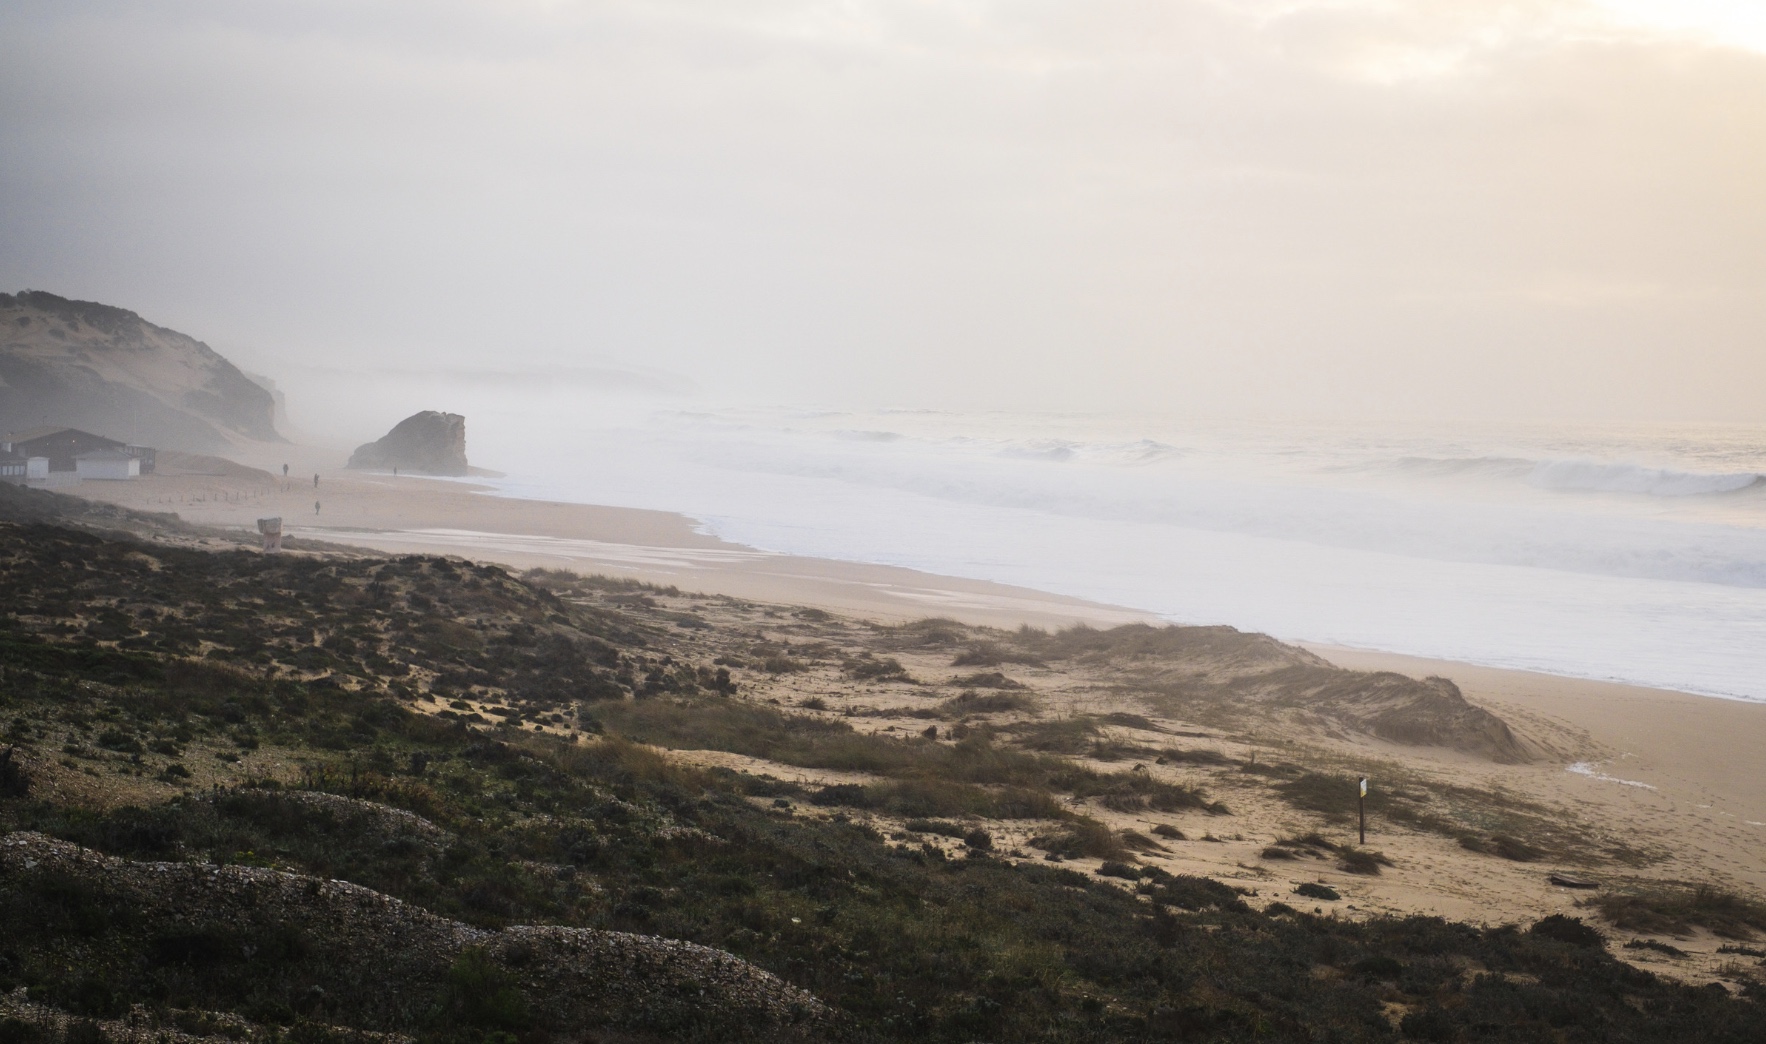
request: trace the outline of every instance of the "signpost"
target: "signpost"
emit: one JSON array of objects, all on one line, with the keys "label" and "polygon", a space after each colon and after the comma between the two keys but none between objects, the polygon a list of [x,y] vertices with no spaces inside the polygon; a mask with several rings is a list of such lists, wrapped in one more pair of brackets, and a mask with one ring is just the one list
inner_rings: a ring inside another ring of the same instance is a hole
[{"label": "signpost", "polygon": [[1365,847],[1366,841],[1365,816],[1365,802],[1368,791],[1368,780],[1365,776],[1360,778],[1359,783],[1358,817],[1359,831],[1359,844]]}]

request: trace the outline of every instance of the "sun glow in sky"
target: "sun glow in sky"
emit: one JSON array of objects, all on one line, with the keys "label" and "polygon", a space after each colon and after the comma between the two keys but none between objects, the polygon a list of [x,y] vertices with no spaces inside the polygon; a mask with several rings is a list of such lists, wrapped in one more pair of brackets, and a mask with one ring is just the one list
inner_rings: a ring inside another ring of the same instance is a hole
[{"label": "sun glow in sky", "polygon": [[731,396],[900,404],[1368,411],[1766,421],[1766,0],[633,0],[273,0],[245,5],[222,0],[15,0],[0,4],[0,291],[33,288],[130,307],[249,358],[478,370],[484,351],[536,373],[613,364],[675,373]]},{"label": "sun glow in sky", "polygon": [[1684,34],[1721,44],[1766,52],[1766,0],[1596,0],[1597,6],[1623,23]]}]

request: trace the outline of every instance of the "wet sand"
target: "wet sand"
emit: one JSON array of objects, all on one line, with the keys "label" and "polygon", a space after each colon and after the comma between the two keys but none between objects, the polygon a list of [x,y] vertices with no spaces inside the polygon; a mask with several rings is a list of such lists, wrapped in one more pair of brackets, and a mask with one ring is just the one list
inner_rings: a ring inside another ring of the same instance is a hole
[{"label": "wet sand", "polygon": [[525,500],[493,495],[491,487],[472,481],[324,471],[316,488],[308,471],[286,481],[278,475],[156,474],[131,482],[86,482],[66,492],[139,509],[176,512],[188,521],[253,531],[258,517],[281,516],[289,538],[321,540],[392,553],[454,554],[522,569],[540,567],[617,576],[739,598],[786,603],[895,622],[940,615],[979,625],[1062,627],[1084,622],[1100,626],[1155,619],[1150,614],[987,581],[948,577],[903,568],[772,553],[730,543],[698,531],[693,520],[670,512]]}]

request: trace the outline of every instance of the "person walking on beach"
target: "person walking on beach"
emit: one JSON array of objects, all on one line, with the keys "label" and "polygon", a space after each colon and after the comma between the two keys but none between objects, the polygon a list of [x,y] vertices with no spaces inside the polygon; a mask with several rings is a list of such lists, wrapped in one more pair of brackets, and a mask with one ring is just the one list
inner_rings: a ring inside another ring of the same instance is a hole
[{"label": "person walking on beach", "polygon": [[315,515],[318,515],[320,512],[321,505],[319,501],[315,501]]},{"label": "person walking on beach", "polygon": [[289,471],[289,466],[286,462],[282,467],[282,471],[285,479],[287,478]]},{"label": "person walking on beach", "polygon": [[316,490],[319,485],[320,476],[316,472],[313,479],[313,485]]}]

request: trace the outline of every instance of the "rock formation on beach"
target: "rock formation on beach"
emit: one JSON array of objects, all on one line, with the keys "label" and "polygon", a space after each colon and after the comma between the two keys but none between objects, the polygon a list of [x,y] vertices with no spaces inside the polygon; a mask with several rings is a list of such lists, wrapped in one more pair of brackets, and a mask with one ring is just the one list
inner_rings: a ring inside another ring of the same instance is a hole
[{"label": "rock formation on beach", "polygon": [[0,294],[0,433],[51,424],[72,426],[134,443],[199,452],[225,451],[241,440],[277,441],[273,395],[208,346],[184,334],[149,323],[133,312],[97,303],[70,300],[45,292],[28,290],[17,294]]},{"label": "rock formation on beach", "polygon": [[347,468],[363,470],[400,470],[439,475],[467,475],[469,470],[465,450],[465,421],[462,415],[423,410],[402,421],[380,440],[360,446],[350,458]]}]

